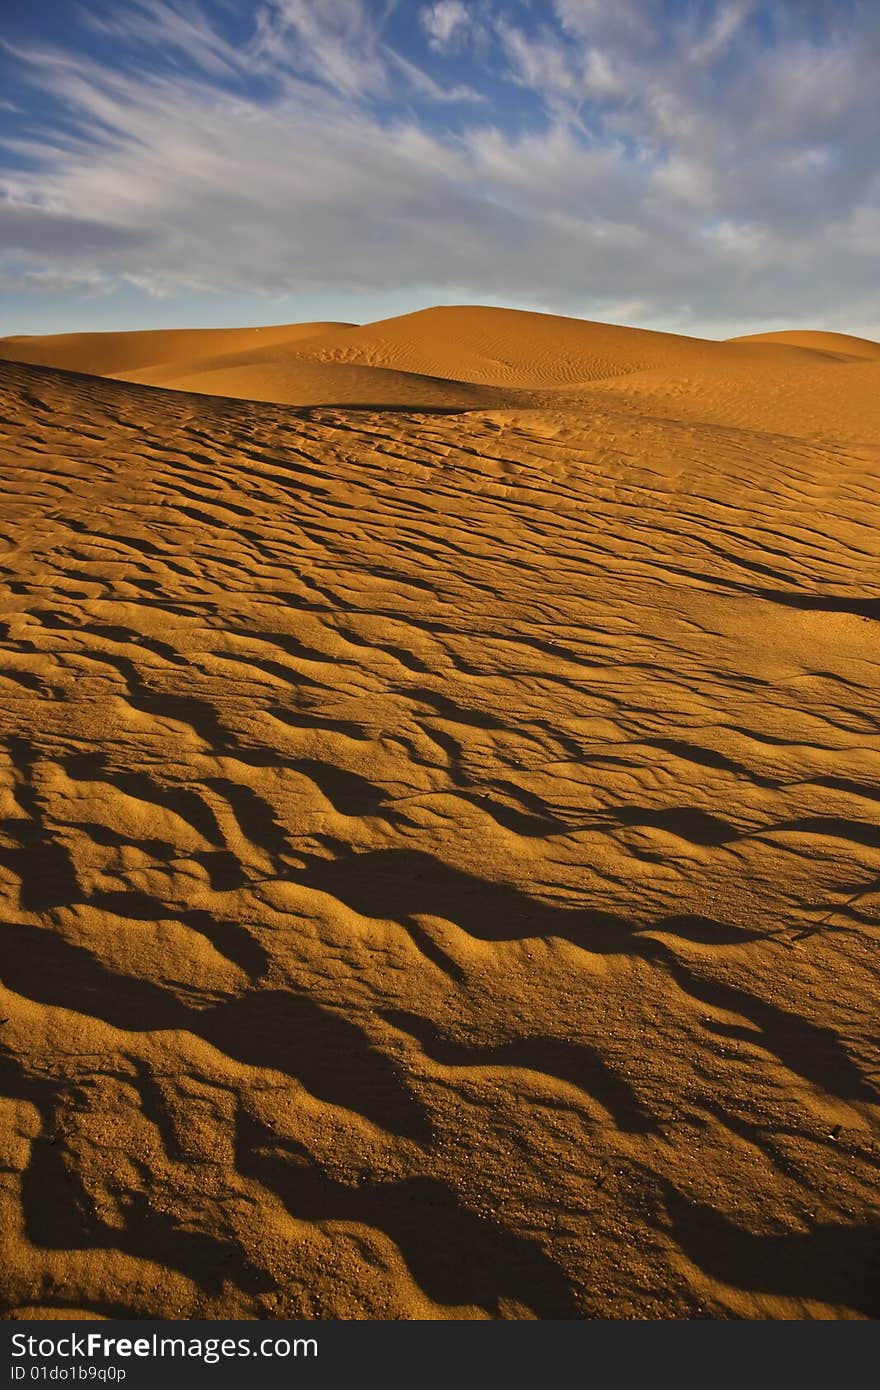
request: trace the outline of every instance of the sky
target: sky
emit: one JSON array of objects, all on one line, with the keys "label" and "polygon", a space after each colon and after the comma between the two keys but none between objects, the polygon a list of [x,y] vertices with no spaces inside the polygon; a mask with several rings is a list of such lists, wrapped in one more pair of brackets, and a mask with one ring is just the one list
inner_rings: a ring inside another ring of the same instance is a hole
[{"label": "sky", "polygon": [[439,303],[498,304],[713,337],[784,327],[820,327],[880,338],[880,0],[288,0],[0,0],[0,334],[175,326],[214,326],[325,320],[368,321]]}]

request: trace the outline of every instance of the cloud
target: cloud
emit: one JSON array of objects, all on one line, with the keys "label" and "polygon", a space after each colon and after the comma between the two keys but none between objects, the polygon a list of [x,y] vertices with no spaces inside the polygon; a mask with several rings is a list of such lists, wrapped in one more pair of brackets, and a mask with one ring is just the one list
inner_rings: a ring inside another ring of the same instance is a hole
[{"label": "cloud", "polygon": [[87,277],[81,274],[69,275],[60,270],[48,270],[26,270],[16,273],[0,270],[0,290],[10,293],[23,291],[28,294],[36,293],[44,297],[64,296],[75,292],[79,297],[94,297],[110,294],[114,286],[108,278],[97,273]]},{"label": "cloud", "polygon": [[[877,10],[856,4],[831,23],[811,0],[778,0],[768,11],[755,0],[724,0],[679,10],[654,0],[564,0],[542,7],[469,7],[445,0],[420,10],[421,46],[402,42],[393,7],[356,0],[274,0],[256,7],[250,35],[233,43],[213,10],[180,0],[140,0],[97,15],[120,52],[137,51],[138,65],[34,46],[18,51],[19,69],[48,100],[30,129],[18,125],[0,187],[0,273],[143,285],[156,293],[434,290],[589,315],[637,305],[641,321],[697,331],[777,321],[828,323],[879,334],[880,117],[872,83],[880,49]],[[460,50],[454,36],[476,21],[485,43]],[[448,63],[455,52],[459,82],[448,86]]]},{"label": "cloud", "polygon": [[103,257],[142,249],[153,237],[149,231],[55,211],[50,208],[0,199],[0,244],[7,252],[30,258],[34,256],[51,256],[56,263],[94,256]]},{"label": "cloud", "polygon": [[117,5],[102,12],[83,6],[81,11],[84,24],[94,31],[128,47],[151,46],[155,49],[185,57],[188,65],[195,63],[204,71],[222,77],[235,73],[240,65],[233,47],[218,34],[199,5],[192,0],[183,8],[177,8],[160,0],[128,0],[124,10]]},{"label": "cloud", "polygon": [[296,72],[310,74],[346,96],[385,92],[388,84],[388,72],[382,49],[378,16],[360,0],[278,0],[261,11],[255,52],[276,64],[279,72],[289,68]]},{"label": "cloud", "polygon": [[421,12],[421,21],[428,35],[432,47],[443,48],[450,44],[452,40],[462,32],[470,27],[471,17],[465,5],[459,0],[438,0],[438,2],[424,7]]}]

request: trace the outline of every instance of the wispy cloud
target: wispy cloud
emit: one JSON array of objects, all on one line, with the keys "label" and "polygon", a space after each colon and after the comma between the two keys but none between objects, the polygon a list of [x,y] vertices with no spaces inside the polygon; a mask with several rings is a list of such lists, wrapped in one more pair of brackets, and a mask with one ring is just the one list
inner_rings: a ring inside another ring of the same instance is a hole
[{"label": "wispy cloud", "polygon": [[426,5],[421,12],[421,19],[432,47],[443,48],[452,43],[457,37],[462,36],[472,27],[472,15],[461,0],[437,0],[437,3]]},{"label": "wispy cloud", "polygon": [[128,47],[139,46],[175,53],[186,60],[187,67],[195,62],[203,71],[219,76],[227,76],[237,71],[240,65],[234,50],[213,28],[203,9],[193,0],[174,6],[162,0],[129,0],[124,9],[118,6],[101,10],[83,6],[81,12],[84,24],[92,30]]},{"label": "wispy cloud", "polygon": [[258,10],[258,33],[251,51],[276,66],[279,72],[292,71],[317,78],[344,96],[383,93],[388,89],[389,75],[381,44],[381,15],[357,0],[278,0],[275,4]]},{"label": "wispy cloud", "polygon": [[718,0],[696,9],[653,0],[558,0],[547,6],[440,1],[420,7],[414,30],[399,6],[356,0],[262,0],[235,34],[223,16],[241,21],[243,7],[178,0],[135,0],[125,7],[92,4],[89,29],[109,42],[102,48],[18,41],[18,73],[29,81],[34,115],[9,137],[0,204],[0,271],[13,276],[143,285],[156,292],[448,288],[469,299],[492,298],[587,314],[636,305],[643,320],[712,331],[712,324],[829,321],[879,332],[880,110],[874,81],[880,52],[880,11],[857,0],[831,9],[805,0]]}]

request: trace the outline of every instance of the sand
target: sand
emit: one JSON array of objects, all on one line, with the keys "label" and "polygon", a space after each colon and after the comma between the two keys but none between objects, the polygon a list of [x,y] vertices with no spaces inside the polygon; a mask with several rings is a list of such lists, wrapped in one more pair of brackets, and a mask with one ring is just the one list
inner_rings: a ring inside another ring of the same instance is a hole
[{"label": "sand", "polygon": [[874,945],[880,907],[880,502],[880,346],[844,335],[791,333],[717,343],[507,310],[440,308],[376,324],[5,339],[0,343],[3,635],[0,651],[0,1077],[0,1295],[5,1316],[405,1318],[864,1318],[878,1315],[878,1066]]}]

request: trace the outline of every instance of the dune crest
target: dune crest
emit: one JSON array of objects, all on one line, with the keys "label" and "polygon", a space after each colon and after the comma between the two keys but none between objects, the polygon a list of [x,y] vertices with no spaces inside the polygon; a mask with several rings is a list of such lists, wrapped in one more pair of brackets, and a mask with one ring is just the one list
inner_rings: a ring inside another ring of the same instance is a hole
[{"label": "dune crest", "polygon": [[871,340],[834,332],[811,330],[789,330],[741,336],[728,341],[744,343],[775,343],[785,346],[800,347],[814,351],[867,360],[880,360],[880,344]]},{"label": "dune crest", "polygon": [[332,330],[342,330],[353,325],[322,322],[249,328],[114,331],[0,338],[0,359],[45,366],[89,374],[134,379],[133,374],[168,364],[184,364],[222,353],[234,353],[271,346],[282,350],[313,335],[322,335]]}]

